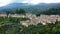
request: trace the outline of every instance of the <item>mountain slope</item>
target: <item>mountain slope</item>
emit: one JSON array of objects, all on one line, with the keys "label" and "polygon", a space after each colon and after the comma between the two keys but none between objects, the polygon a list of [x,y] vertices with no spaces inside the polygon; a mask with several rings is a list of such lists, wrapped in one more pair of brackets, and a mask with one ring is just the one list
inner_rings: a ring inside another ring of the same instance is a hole
[{"label": "mountain slope", "polygon": [[24,9],[28,12],[36,12],[36,10],[42,11],[46,10],[50,8],[56,8],[60,7],[60,3],[52,3],[48,4],[44,3],[41,3],[37,5],[29,5],[26,3],[13,3],[6,6],[2,7],[0,7],[0,12],[7,10],[15,10],[17,8],[23,8]]}]

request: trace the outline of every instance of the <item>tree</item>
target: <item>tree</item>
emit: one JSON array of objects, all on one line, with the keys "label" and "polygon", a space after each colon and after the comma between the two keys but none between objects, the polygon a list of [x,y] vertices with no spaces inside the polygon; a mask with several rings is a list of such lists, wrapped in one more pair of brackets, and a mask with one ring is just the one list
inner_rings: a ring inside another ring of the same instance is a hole
[{"label": "tree", "polygon": [[60,15],[60,8],[56,9],[58,8],[49,8],[49,9],[43,12],[43,14],[52,15],[56,15],[56,14]]},{"label": "tree", "polygon": [[24,9],[16,9],[16,12],[14,13],[21,14],[25,14],[26,13]]},{"label": "tree", "polygon": [[10,11],[6,11],[7,16],[7,18],[10,13]]}]

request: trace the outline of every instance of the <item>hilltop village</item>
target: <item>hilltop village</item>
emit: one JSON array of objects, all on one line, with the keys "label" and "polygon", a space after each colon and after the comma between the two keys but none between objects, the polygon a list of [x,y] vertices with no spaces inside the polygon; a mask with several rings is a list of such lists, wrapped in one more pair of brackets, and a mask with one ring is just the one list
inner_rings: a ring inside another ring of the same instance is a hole
[{"label": "hilltop village", "polygon": [[60,16],[58,15],[46,15],[42,14],[39,16],[37,16],[33,14],[27,14],[26,17],[27,17],[31,20],[21,21],[19,22],[23,25],[29,26],[28,25],[34,24],[32,25],[38,25],[36,24],[40,23],[44,25],[48,24],[46,23],[51,23],[55,24],[56,21],[60,21]]},{"label": "hilltop village", "polygon": [[[34,15],[36,14],[27,13],[26,15],[14,14],[9,14],[8,17],[16,17],[21,18],[19,17],[25,18],[29,18],[29,20],[24,21],[20,21],[20,24],[27,26],[33,24],[34,25],[38,25],[36,24],[40,23],[44,25],[48,24],[46,23],[51,23],[55,24],[56,21],[60,21],[60,16],[58,15],[46,15],[42,14],[39,16]],[[0,14],[0,17],[4,17],[4,18],[8,15],[4,14]]]}]

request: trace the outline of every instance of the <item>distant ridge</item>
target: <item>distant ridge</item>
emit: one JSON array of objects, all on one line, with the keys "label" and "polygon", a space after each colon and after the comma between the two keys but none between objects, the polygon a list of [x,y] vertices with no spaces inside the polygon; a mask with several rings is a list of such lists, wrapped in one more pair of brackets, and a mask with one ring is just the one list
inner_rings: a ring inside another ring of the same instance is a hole
[{"label": "distant ridge", "polygon": [[12,10],[18,8],[22,8],[26,10],[27,11],[34,11],[35,9],[38,10],[36,9],[43,11],[48,9],[49,8],[59,8],[60,7],[60,3],[49,3],[51,4],[42,3],[35,5],[30,5],[26,3],[12,3],[3,7],[0,7],[0,12],[4,11],[5,10],[9,10],[7,9],[11,10],[10,9]]}]

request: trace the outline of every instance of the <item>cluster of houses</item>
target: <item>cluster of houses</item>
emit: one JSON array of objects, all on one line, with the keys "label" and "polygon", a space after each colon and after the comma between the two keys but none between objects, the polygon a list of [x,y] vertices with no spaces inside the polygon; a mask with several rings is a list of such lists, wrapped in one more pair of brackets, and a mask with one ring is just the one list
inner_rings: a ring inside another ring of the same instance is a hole
[{"label": "cluster of houses", "polygon": [[58,15],[47,15],[41,14],[41,15],[37,17],[36,15],[32,14],[28,14],[26,15],[29,19],[30,17],[30,20],[22,21],[20,21],[21,24],[27,26],[33,24],[33,25],[37,25],[38,23],[42,23],[40,24],[46,25],[47,23],[51,23],[55,24],[57,22],[55,21],[60,21],[60,16]]},{"label": "cluster of houses", "polygon": [[8,14],[9,15],[7,16],[7,14],[1,14],[0,13],[0,17],[22,17],[23,17],[24,19],[25,15],[17,14]]},{"label": "cluster of houses", "polygon": [[[20,24],[27,26],[33,24],[34,25],[38,25],[36,24],[40,23],[44,25],[48,24],[46,23],[51,23],[55,24],[56,21],[60,21],[60,16],[58,15],[47,15],[41,14],[40,16],[36,16],[35,14],[26,13],[28,14],[24,15],[14,14],[9,14],[8,17],[24,17],[22,18],[26,17],[30,19],[31,20],[21,21],[20,20]],[[8,15],[4,14],[0,14],[0,17],[6,17]]]}]

